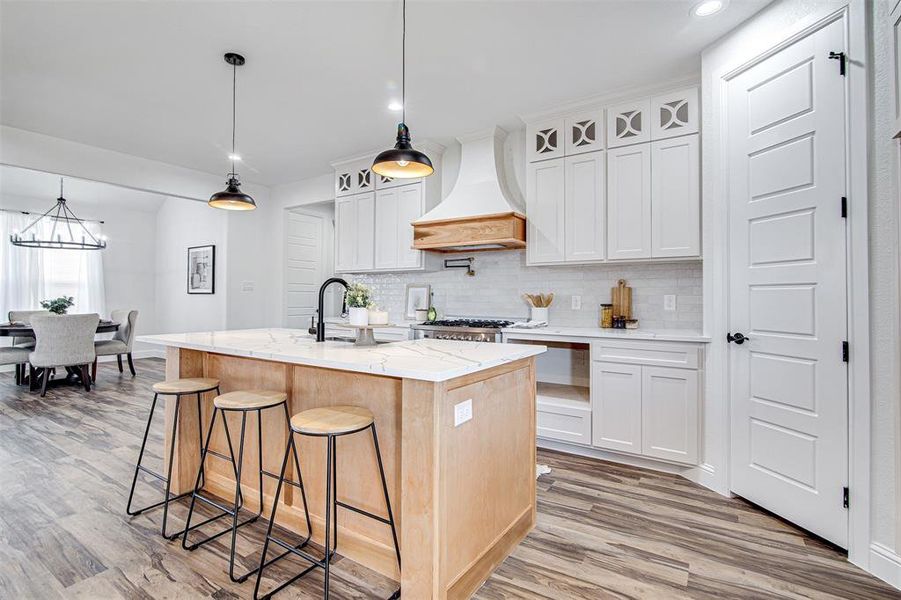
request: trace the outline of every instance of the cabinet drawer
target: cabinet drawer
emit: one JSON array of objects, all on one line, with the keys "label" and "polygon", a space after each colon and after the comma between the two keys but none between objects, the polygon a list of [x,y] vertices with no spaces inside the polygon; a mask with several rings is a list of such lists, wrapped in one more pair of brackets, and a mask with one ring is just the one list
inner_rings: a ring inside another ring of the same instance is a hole
[{"label": "cabinet drawer", "polygon": [[607,340],[596,340],[591,343],[591,360],[620,363],[670,367],[690,369],[697,369],[700,362],[700,348],[694,345],[670,342],[658,342]]},{"label": "cabinet drawer", "polygon": [[537,437],[587,445],[591,444],[591,411],[590,406],[580,407],[558,403],[551,400],[546,400],[539,397],[537,403]]}]

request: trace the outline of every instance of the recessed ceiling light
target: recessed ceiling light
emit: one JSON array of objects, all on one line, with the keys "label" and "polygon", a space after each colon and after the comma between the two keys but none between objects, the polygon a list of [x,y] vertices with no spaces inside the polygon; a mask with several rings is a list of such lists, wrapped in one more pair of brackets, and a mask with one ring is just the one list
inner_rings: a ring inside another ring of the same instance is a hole
[{"label": "recessed ceiling light", "polygon": [[403,105],[399,102],[397,101],[393,101],[388,104],[388,109],[392,111],[397,112],[401,111],[403,109]]},{"label": "recessed ceiling light", "polygon": [[694,6],[691,11],[694,16],[701,17],[710,16],[719,12],[724,8],[726,4],[724,0],[704,0]]},{"label": "recessed ceiling light", "polygon": [[228,159],[232,161],[242,161],[241,156],[233,153],[228,155]]}]

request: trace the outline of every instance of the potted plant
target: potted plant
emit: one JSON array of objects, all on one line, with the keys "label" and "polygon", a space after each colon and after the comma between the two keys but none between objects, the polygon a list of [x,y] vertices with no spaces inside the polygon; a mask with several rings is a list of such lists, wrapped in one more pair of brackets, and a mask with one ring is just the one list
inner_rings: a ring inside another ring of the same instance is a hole
[{"label": "potted plant", "polygon": [[64,315],[70,307],[74,305],[74,298],[62,296],[54,299],[40,301],[41,307],[57,315]]},{"label": "potted plant", "polygon": [[348,307],[349,317],[349,322],[351,325],[364,327],[368,325],[368,311],[369,307],[372,303],[372,291],[368,286],[355,282],[349,285],[346,295],[346,303]]}]

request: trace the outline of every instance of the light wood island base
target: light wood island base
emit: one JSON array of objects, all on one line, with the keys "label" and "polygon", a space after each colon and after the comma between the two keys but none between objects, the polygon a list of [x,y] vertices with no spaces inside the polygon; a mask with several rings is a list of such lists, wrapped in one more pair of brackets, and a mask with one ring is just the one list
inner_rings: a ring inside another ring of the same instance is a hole
[{"label": "light wood island base", "polygon": [[[171,347],[167,348],[166,378],[215,377],[221,381],[221,393],[242,389],[263,389],[287,392],[289,414],[321,406],[351,404],[367,407],[375,416],[388,486],[400,537],[403,567],[398,573],[388,526],[339,508],[338,553],[401,582],[403,597],[419,600],[469,598],[535,525],[536,506],[535,379],[534,357],[525,358],[441,382],[397,378]],[[376,514],[386,515],[371,436],[359,434],[337,440],[337,491],[341,500]],[[316,543],[322,543],[325,482],[325,440],[296,436]],[[181,403],[172,490],[175,494],[190,490],[198,471],[200,450],[195,427],[197,417],[194,402]],[[261,425],[264,470],[279,473],[288,433],[282,410],[265,410]],[[241,485],[247,510],[258,510],[257,425],[249,415]],[[206,462],[206,491],[225,498],[234,498],[234,480],[230,464],[210,456]],[[284,486],[276,522],[298,532],[305,531],[301,494],[290,486]],[[472,399],[473,419],[454,427],[454,405]],[[268,516],[277,481],[264,477],[264,516]],[[217,425],[211,444],[212,450],[227,453],[224,430]],[[202,402],[204,432],[212,412],[212,393]],[[233,444],[241,423],[238,415],[228,415]],[[166,400],[167,433],[174,417],[174,400]],[[166,440],[167,458],[173,440]]]}]

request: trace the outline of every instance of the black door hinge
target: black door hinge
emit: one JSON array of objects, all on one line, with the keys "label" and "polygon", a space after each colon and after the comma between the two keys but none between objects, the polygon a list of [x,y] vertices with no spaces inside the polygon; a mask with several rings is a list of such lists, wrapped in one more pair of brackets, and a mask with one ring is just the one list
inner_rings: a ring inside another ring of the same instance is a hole
[{"label": "black door hinge", "polygon": [[841,214],[842,218],[847,218],[847,214],[848,206],[847,197],[842,197],[841,200]]},{"label": "black door hinge", "polygon": [[843,341],[842,344],[842,358],[843,362],[849,362],[849,345],[847,341]]},{"label": "black door hinge", "polygon": [[832,59],[839,60],[840,75],[845,76],[846,74],[846,54],[843,52],[830,52],[827,58]]},{"label": "black door hinge", "polygon": [[843,508],[849,508],[849,489],[846,485],[844,488],[843,486]]}]

